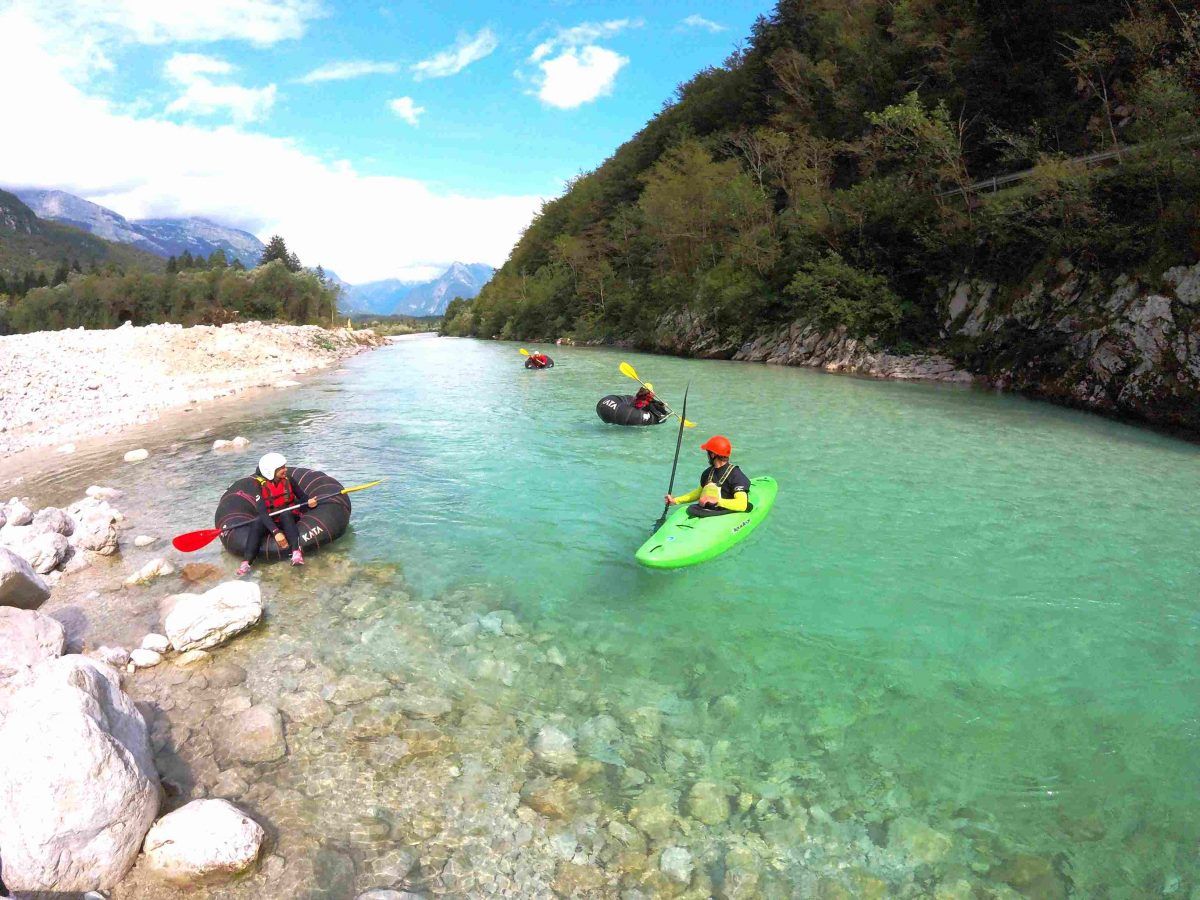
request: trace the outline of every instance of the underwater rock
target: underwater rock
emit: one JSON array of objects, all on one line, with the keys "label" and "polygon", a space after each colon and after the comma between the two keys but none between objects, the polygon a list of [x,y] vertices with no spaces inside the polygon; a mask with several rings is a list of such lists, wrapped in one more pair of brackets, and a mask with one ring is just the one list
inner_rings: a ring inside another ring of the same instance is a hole
[{"label": "underwater rock", "polygon": [[640,794],[628,814],[629,821],[652,841],[662,841],[668,838],[675,826],[677,818],[675,811],[678,798],[673,792],[661,787],[651,787]]},{"label": "underwater rock", "polygon": [[145,535],[137,535],[134,540],[134,546],[137,548],[143,548],[151,545],[158,541],[156,537]]},{"label": "underwater rock", "polygon": [[149,451],[143,448],[129,451],[124,454],[123,459],[126,462],[138,462],[146,459],[149,455]]},{"label": "underwater rock", "polygon": [[578,761],[573,741],[569,736],[553,725],[547,725],[540,730],[533,741],[531,748],[540,767],[553,773],[564,773],[574,768]]},{"label": "underwater rock", "polygon": [[239,713],[217,728],[216,743],[225,759],[246,763],[268,762],[283,758],[287,752],[282,723],[278,709],[261,703]]},{"label": "underwater rock", "polygon": [[685,885],[690,883],[694,867],[692,854],[686,848],[675,846],[664,849],[661,854],[659,865],[660,869],[668,878],[677,883]]},{"label": "underwater rock", "polygon": [[172,883],[182,885],[212,884],[227,880],[253,866],[261,850],[265,835],[262,827],[234,805],[222,799],[197,799],[155,822],[145,839],[144,850],[150,871]]},{"label": "underwater rock", "polygon": [[888,833],[888,847],[906,855],[916,862],[930,864],[939,862],[945,859],[951,851],[953,843],[950,837],[913,818],[902,817],[891,823]]},{"label": "underwater rock", "polygon": [[200,650],[191,650],[179,655],[174,660],[174,665],[180,668],[193,668],[211,660],[212,656],[208,651]]},{"label": "underwater rock", "polygon": [[342,610],[343,615],[356,620],[366,618],[377,612],[381,611],[387,608],[390,602],[388,598],[378,595],[369,595],[349,602]]},{"label": "underwater rock", "polygon": [[279,704],[283,715],[291,722],[301,725],[320,727],[327,725],[333,718],[333,712],[315,691],[301,691],[295,693],[285,694],[280,697]]},{"label": "underwater rock", "polygon": [[180,574],[184,581],[191,583],[199,583],[219,579],[224,574],[224,570],[220,567],[211,563],[194,562],[185,564],[182,568]]},{"label": "underwater rock", "polygon": [[420,719],[429,719],[438,718],[450,712],[453,707],[451,701],[443,697],[414,690],[410,688],[399,694],[397,698],[397,702],[401,710],[410,717]]},{"label": "underwater rock", "polygon": [[324,698],[339,706],[348,706],[381,696],[391,690],[391,684],[381,676],[350,674],[343,677],[325,693]]},{"label": "underwater rock", "polygon": [[108,487],[92,485],[87,488],[85,492],[86,497],[105,501],[120,498],[124,493],[118,489]]},{"label": "underwater rock", "polygon": [[688,811],[692,817],[707,825],[718,825],[727,820],[730,814],[730,804],[727,792],[714,782],[701,781],[694,784],[689,793],[687,803]]},{"label": "underwater rock", "polygon": [[137,668],[147,668],[155,666],[162,662],[163,658],[161,654],[152,650],[141,648],[137,648],[130,653],[130,664]]},{"label": "underwater rock", "polygon": [[988,870],[988,877],[995,880],[1009,885],[1027,897],[1034,897],[1040,900],[1059,900],[1068,896],[1068,884],[1049,859],[1031,854],[1017,854]]},{"label": "underwater rock", "polygon": [[145,585],[158,578],[174,574],[176,570],[170,562],[163,558],[155,558],[146,563],[141,569],[127,577],[123,583],[127,586]]},{"label": "underwater rock", "polygon": [[578,802],[578,787],[571,781],[543,776],[538,776],[526,782],[521,788],[520,799],[524,805],[551,819],[564,819],[570,816]]}]

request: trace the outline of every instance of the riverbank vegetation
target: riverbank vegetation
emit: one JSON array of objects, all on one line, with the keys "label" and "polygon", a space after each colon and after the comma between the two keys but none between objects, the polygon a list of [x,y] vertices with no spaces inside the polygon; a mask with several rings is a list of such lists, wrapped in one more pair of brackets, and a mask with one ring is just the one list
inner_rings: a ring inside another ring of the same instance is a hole
[{"label": "riverbank vegetation", "polygon": [[184,254],[166,261],[163,271],[109,265],[86,272],[62,262],[49,280],[41,276],[29,285],[28,278],[0,289],[0,334],[76,328],[112,328],[128,322],[138,325],[165,323],[218,325],[245,320],[280,321],[296,324],[329,324],[333,322],[338,290],[325,279],[323,271],[304,271],[294,253],[288,252],[282,238],[274,237],[264,252],[260,266],[248,271],[239,261],[229,264],[223,251],[216,251],[206,258]]},{"label": "riverbank vegetation", "polygon": [[421,333],[435,332],[441,327],[442,316],[417,317],[397,315],[353,314],[348,318],[355,329],[368,328],[383,336],[394,336]]},{"label": "riverbank vegetation", "polygon": [[[837,0],[782,0],[772,14],[757,21],[747,47],[681,86],[675,99],[598,169],[575,180],[563,196],[545,204],[502,268],[475,301],[451,304],[443,328],[447,334],[528,338],[568,335],[585,340],[632,339],[649,347],[666,314],[686,308],[723,332],[748,336],[767,325],[808,318],[898,346],[929,346],[939,335],[938,305],[949,283],[967,272],[1004,284],[1017,283],[1053,259],[1069,255],[1081,266],[1118,271],[1159,271],[1200,254],[1200,13],[1174,0],[1145,0],[1052,4],[1026,0],[997,5],[921,0],[868,0],[850,8]],[[1023,174],[1002,188],[977,182],[1015,171]]]}]

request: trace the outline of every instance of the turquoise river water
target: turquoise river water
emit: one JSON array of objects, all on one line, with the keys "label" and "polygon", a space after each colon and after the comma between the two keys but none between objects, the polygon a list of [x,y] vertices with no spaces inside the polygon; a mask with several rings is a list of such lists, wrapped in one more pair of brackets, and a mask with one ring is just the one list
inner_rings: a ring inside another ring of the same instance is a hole
[{"label": "turquoise river water", "polygon": [[[414,597],[436,597],[478,583],[571,659],[603,663],[566,669],[561,680],[515,676],[516,695],[571,714],[650,704],[674,738],[654,752],[666,772],[685,764],[690,777],[747,784],[781,777],[799,789],[811,818],[861,825],[879,847],[895,846],[894,822],[913,818],[934,830],[930,862],[959,864],[971,883],[1006,883],[1026,896],[1185,896],[1200,889],[1196,841],[1200,840],[1200,618],[1197,613],[1200,534],[1200,448],[1096,417],[972,389],[869,381],[795,369],[647,356],[608,350],[557,348],[552,371],[526,372],[514,344],[419,337],[364,355],[247,414],[234,431],[252,439],[254,452],[231,458],[204,452],[211,435],[170,458],[160,502],[212,505],[219,487],[245,472],[269,445],[348,484],[383,477],[387,484],[355,496],[354,533],[326,552],[362,565],[399,562]],[[712,432],[729,435],[744,471],[778,478],[780,494],[768,521],[733,552],[700,567],[666,573],[639,568],[632,555],[661,510],[677,429],[608,427],[593,412],[598,397],[637,388],[617,371],[627,359],[676,407],[690,380],[688,416],[700,426],[685,433],[677,485],[690,490],[705,462],[697,444]],[[638,751],[636,726],[621,746],[593,742],[592,757],[625,767]],[[584,786],[611,807],[630,806],[629,795],[605,780]],[[310,640],[339,640],[312,621]],[[688,740],[705,748],[687,757]]]}]

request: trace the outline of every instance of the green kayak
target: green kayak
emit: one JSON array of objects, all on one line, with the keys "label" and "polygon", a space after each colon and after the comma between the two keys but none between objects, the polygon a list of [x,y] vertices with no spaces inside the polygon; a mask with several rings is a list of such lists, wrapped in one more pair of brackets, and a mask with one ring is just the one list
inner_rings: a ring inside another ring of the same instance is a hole
[{"label": "green kayak", "polygon": [[744,513],[731,513],[697,518],[689,516],[688,507],[682,504],[671,512],[665,522],[638,550],[635,557],[639,563],[652,568],[679,568],[707,561],[725,552],[748,536],[768,515],[773,505],[778,489],[777,481],[773,477],[764,476],[751,479],[749,497],[751,509]]}]

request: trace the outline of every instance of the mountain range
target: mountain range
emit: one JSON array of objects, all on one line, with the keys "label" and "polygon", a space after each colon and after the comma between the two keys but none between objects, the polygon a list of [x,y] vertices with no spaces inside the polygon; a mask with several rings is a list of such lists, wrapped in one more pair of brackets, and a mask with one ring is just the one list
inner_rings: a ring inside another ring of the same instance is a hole
[{"label": "mountain range", "polygon": [[[248,268],[257,266],[265,246],[254,234],[198,217],[129,220],[112,210],[64,191],[41,189],[17,189],[11,194],[40,221],[70,226],[108,242],[125,245],[163,259],[188,253],[205,258],[218,249],[223,250],[229,261],[238,260]],[[432,316],[442,314],[450,301],[457,297],[474,298],[492,276],[495,268],[481,263],[466,264],[455,262],[435,279],[424,281],[389,279],[352,286],[327,269],[325,279],[341,288],[340,310],[350,314]],[[90,247],[84,251],[90,259],[101,255],[101,251]]]},{"label": "mountain range", "polygon": [[457,297],[468,298],[476,297],[495,271],[493,267],[482,263],[466,264],[454,261],[438,278],[428,281],[410,281],[391,279],[344,287],[340,307],[343,312],[357,314],[427,316],[441,315],[450,301]]},{"label": "mountain range", "polygon": [[264,245],[255,235],[198,217],[129,220],[114,211],[61,190],[19,189],[12,192],[40,218],[74,226],[104,239],[133,246],[164,258],[182,255],[185,251],[194,256],[207,257],[216,250],[223,250],[231,263],[235,258],[248,268],[258,265]]}]

